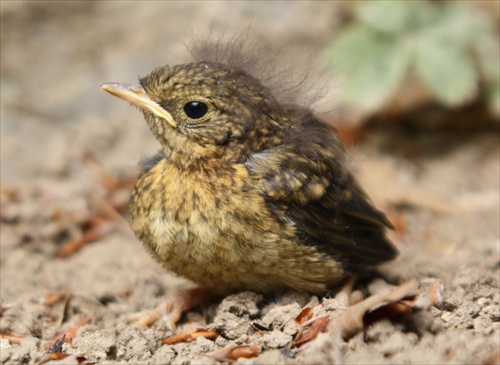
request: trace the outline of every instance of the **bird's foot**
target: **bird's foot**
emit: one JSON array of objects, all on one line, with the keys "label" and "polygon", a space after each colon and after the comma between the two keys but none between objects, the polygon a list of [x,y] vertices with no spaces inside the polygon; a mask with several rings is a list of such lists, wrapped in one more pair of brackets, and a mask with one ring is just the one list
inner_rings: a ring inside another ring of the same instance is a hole
[{"label": "bird's foot", "polygon": [[206,290],[198,288],[188,290],[179,292],[174,296],[170,298],[155,308],[143,311],[133,314],[129,320],[129,323],[134,326],[141,327],[146,327],[152,324],[156,321],[161,318],[165,321],[167,328],[175,332],[176,325],[185,310],[189,310],[199,305],[209,303],[215,300],[216,296]]},{"label": "bird's foot", "polygon": [[346,280],[342,288],[338,291],[333,300],[338,305],[339,309],[345,309],[355,302],[360,300],[359,298],[353,290],[354,285],[357,279],[353,276],[349,276]]}]

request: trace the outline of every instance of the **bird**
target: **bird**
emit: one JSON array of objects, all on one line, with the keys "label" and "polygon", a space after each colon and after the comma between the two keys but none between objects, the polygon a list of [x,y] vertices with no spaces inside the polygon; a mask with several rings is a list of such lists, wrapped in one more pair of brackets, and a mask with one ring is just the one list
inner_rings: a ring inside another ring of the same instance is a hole
[{"label": "bird", "polygon": [[[194,58],[190,63],[161,66],[139,80],[139,84],[105,83],[101,88],[139,108],[161,148],[157,154],[139,163],[141,170],[130,199],[129,210],[132,229],[150,254],[169,271],[190,280],[208,292],[222,296],[247,290],[270,295],[287,289],[323,295],[339,284],[349,275],[368,275],[374,267],[398,256],[398,249],[387,237],[387,230],[393,228],[386,215],[376,208],[348,168],[346,153],[332,126],[321,119],[307,102],[301,102],[300,81],[285,91],[283,84],[276,86],[269,77],[258,74],[264,70],[268,76],[276,70],[257,53],[245,52],[239,41],[199,45]],[[281,72],[273,79],[282,81],[287,72]]]}]

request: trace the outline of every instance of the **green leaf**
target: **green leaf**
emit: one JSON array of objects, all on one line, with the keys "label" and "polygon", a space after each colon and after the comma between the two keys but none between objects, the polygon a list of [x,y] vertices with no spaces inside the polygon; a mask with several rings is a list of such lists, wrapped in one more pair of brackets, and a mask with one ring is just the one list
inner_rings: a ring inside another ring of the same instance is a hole
[{"label": "green leaf", "polygon": [[492,113],[498,117],[500,117],[500,88],[500,83],[495,83],[490,89],[487,96],[489,107]]},{"label": "green leaf", "polygon": [[408,29],[412,23],[416,8],[422,5],[418,2],[394,1],[380,0],[378,1],[368,1],[360,3],[356,9],[356,15],[366,25],[382,32],[395,33],[402,32]]},{"label": "green leaf", "polygon": [[417,72],[432,95],[441,102],[449,106],[457,106],[469,100],[477,93],[478,81],[478,74],[476,69],[467,52],[458,45],[436,38],[424,37],[418,40],[416,48],[415,66]]},{"label": "green leaf", "polygon": [[493,28],[492,21],[483,14],[470,7],[460,3],[444,3],[440,8],[436,16],[431,23],[426,26],[421,35],[427,38],[441,39],[442,41],[454,43],[458,47],[466,48],[470,46],[476,41],[490,34]]},{"label": "green leaf", "polygon": [[343,31],[335,41],[332,49],[333,59],[341,60],[341,68],[345,77],[345,95],[348,101],[357,105],[369,112],[377,109],[391,96],[402,81],[409,64],[411,53],[408,47],[395,37],[385,34],[374,32],[362,25],[353,25]]},{"label": "green leaf", "polygon": [[475,43],[475,48],[481,70],[486,91],[486,95],[490,109],[494,115],[500,117],[500,47],[498,38],[490,34],[489,36],[481,39]]}]

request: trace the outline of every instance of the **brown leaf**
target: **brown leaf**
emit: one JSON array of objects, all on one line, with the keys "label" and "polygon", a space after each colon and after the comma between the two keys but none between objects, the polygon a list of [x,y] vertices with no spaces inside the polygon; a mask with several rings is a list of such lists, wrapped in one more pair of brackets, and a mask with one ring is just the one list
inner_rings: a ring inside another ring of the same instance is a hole
[{"label": "brown leaf", "polygon": [[382,309],[390,312],[405,311],[409,308],[411,309],[411,302],[407,302],[402,305],[393,305],[404,299],[415,294],[418,284],[417,280],[413,279],[400,285],[389,292],[374,295],[348,308],[337,318],[332,323],[330,329],[332,333],[339,333],[343,339],[347,339],[363,329],[365,316],[366,314],[377,310],[390,304],[389,308]]},{"label": "brown leaf", "polygon": [[[100,198],[95,197],[95,203],[98,208],[97,211],[97,216],[102,219],[106,220],[110,220],[114,221],[118,223],[122,226],[130,230],[128,220],[123,217],[112,203]],[[124,207],[128,207],[128,201],[124,203]],[[131,196],[128,192],[127,197]]]},{"label": "brown leaf", "polygon": [[360,142],[363,138],[366,133],[366,124],[362,123],[350,123],[339,121],[334,122],[336,123],[329,123],[335,126],[336,134],[341,141],[344,147],[348,149],[354,146]]},{"label": "brown leaf", "polygon": [[207,353],[206,356],[212,357],[218,361],[225,362],[233,362],[242,357],[245,358],[252,358],[258,356],[259,352],[259,348],[254,346],[240,346],[234,347],[225,348]]},{"label": "brown leaf", "polygon": [[304,308],[295,319],[296,323],[299,325],[303,325],[303,326],[307,325],[306,321],[308,321],[313,317],[314,311],[322,308],[325,306],[322,304],[318,304],[317,306]]},{"label": "brown leaf", "polygon": [[67,299],[70,294],[71,293],[65,292],[60,292],[58,293],[54,293],[48,296],[43,300],[43,304],[48,307],[50,307],[60,302],[67,300]]},{"label": "brown leaf", "polygon": [[87,323],[89,321],[94,317],[94,313],[91,313],[85,317],[72,327],[65,332],[60,334],[53,337],[52,340],[55,341],[65,336],[65,342],[70,343],[75,336],[80,327]]},{"label": "brown leaf", "polygon": [[99,162],[91,153],[87,153],[84,160],[85,167],[87,168],[89,172],[97,178],[102,186],[106,188],[107,191],[112,191],[118,188],[120,184],[119,179],[104,168]]},{"label": "brown leaf", "polygon": [[[60,360],[63,360],[70,356],[72,356],[72,354],[64,353],[50,353],[48,357],[47,361],[52,360],[56,361]],[[75,358],[77,361],[79,365],[87,360],[86,357],[79,355],[75,356]]]},{"label": "brown leaf", "polygon": [[308,308],[304,308],[295,319],[296,323],[299,325],[300,325],[311,318],[313,314],[313,308],[311,307],[306,307]]},{"label": "brown leaf", "polygon": [[[93,156],[89,152],[85,159],[85,165],[88,170],[105,189],[106,189],[108,197],[121,190],[125,190],[128,192],[126,200],[127,203],[122,205],[128,205],[129,196],[132,191],[135,184],[135,176],[127,176],[125,177],[117,175],[105,169],[99,161]],[[119,204],[125,203],[124,201]]]},{"label": "brown leaf", "polygon": [[84,246],[89,243],[93,242],[103,237],[109,233],[116,229],[116,225],[111,222],[104,222],[93,227],[86,232],[79,238],[73,241],[66,244],[61,248],[57,254],[58,257],[64,258],[69,256],[80,250]]},{"label": "brown leaf", "polygon": [[50,356],[50,360],[61,360],[65,359],[71,355],[67,353],[55,352],[51,352],[49,358]]},{"label": "brown leaf", "polygon": [[388,303],[380,307],[366,313],[363,319],[365,325],[373,323],[381,319],[388,318],[393,318],[399,315],[407,313],[411,311],[413,307],[414,300],[403,300],[398,302]]},{"label": "brown leaf", "polygon": [[2,186],[0,186],[0,197],[2,201],[8,200],[11,201],[18,201],[19,199],[19,191],[13,188]]},{"label": "brown leaf", "polygon": [[9,331],[0,331],[0,337],[8,340],[12,343],[16,344],[20,344],[21,341],[25,338],[23,335]]},{"label": "brown leaf", "polygon": [[431,301],[432,306],[440,305],[443,301],[443,294],[444,286],[442,281],[437,279],[436,279],[431,283],[430,288],[430,292],[429,296]]},{"label": "brown leaf", "polygon": [[325,317],[318,317],[311,326],[304,333],[294,340],[294,346],[299,347],[306,343],[311,341],[316,338],[318,334],[324,330],[330,321],[329,317],[323,316]]},{"label": "brown leaf", "polygon": [[174,335],[163,340],[162,343],[168,345],[174,344],[182,342],[190,342],[194,340],[199,337],[205,337],[206,339],[213,340],[219,336],[218,332],[205,329],[195,329],[183,333]]}]

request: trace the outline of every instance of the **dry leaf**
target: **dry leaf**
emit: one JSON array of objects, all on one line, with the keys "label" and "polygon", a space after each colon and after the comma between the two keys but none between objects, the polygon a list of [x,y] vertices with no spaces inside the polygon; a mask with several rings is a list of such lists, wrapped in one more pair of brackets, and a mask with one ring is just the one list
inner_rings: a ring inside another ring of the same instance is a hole
[{"label": "dry leaf", "polygon": [[61,248],[57,254],[58,257],[64,258],[69,256],[73,254],[79,250],[84,246],[89,243],[93,242],[105,236],[110,233],[116,229],[116,225],[112,222],[103,222],[99,224],[94,226],[83,234],[83,236],[73,241],[66,244]]},{"label": "dry leaf", "polygon": [[66,342],[70,343],[75,336],[80,327],[87,323],[91,319],[94,317],[94,313],[91,313],[81,320],[76,324],[65,332],[60,334],[53,337],[52,340],[55,341],[65,336],[65,342]]},{"label": "dry leaf", "polygon": [[323,331],[326,327],[330,321],[329,317],[323,316],[325,317],[320,317],[316,318],[313,324],[303,334],[298,336],[294,341],[294,346],[299,347],[315,339],[319,333]]},{"label": "dry leaf", "polygon": [[388,303],[383,305],[373,310],[366,313],[363,319],[364,325],[367,325],[375,322],[381,319],[388,318],[393,318],[399,315],[407,313],[413,309],[414,300],[401,300],[403,301]]},{"label": "dry leaf", "polygon": [[295,320],[298,325],[305,326],[315,321],[314,317],[313,319],[312,319],[314,312],[324,307],[324,304],[318,304],[317,306],[304,308],[295,319]]},{"label": "dry leaf", "polygon": [[9,340],[9,342],[16,344],[20,344],[21,341],[25,338],[23,335],[9,331],[0,331],[0,337]]},{"label": "dry leaf", "polygon": [[19,191],[16,189],[8,187],[2,186],[0,186],[0,197],[2,202],[7,201],[11,201],[15,202],[19,200]]},{"label": "dry leaf", "polygon": [[407,302],[402,305],[393,303],[397,303],[411,295],[414,295],[418,287],[418,281],[414,279],[400,285],[389,292],[374,295],[348,308],[337,318],[330,324],[330,332],[335,333],[339,333],[343,339],[347,339],[363,329],[365,315],[369,313],[385,307],[383,310],[387,310],[390,312],[397,312],[403,309],[406,311],[411,309],[411,302]]},{"label": "dry leaf", "polygon": [[296,323],[299,325],[303,324],[303,323],[311,318],[312,318],[313,312],[313,308],[311,307],[306,307],[308,308],[304,308],[295,319]]},{"label": "dry leaf", "polygon": [[240,346],[236,347],[231,347],[218,350],[208,353],[205,355],[215,359],[222,362],[233,362],[237,360],[242,357],[245,358],[252,358],[258,356],[259,352],[259,348],[254,346]]},{"label": "dry leaf", "polygon": [[49,354],[50,360],[63,360],[70,356],[70,354],[57,352],[53,352]]},{"label": "dry leaf", "polygon": [[60,302],[67,300],[70,294],[69,292],[58,292],[60,293],[55,293],[48,296],[43,300],[43,304],[48,307],[52,306]]},{"label": "dry leaf", "polygon": [[[50,360],[58,361],[59,360],[63,360],[72,355],[73,354],[63,353],[50,353],[46,362]],[[76,361],[77,359],[78,364],[80,364],[86,361],[87,359],[83,356],[75,356]]]},{"label": "dry leaf", "polygon": [[174,335],[163,340],[162,343],[168,345],[174,344],[182,342],[190,342],[194,340],[199,337],[205,337],[206,339],[213,340],[219,336],[218,332],[205,329],[195,329],[183,333]]},{"label": "dry leaf", "polygon": [[443,295],[444,285],[442,281],[438,279],[435,279],[435,280],[431,282],[430,289],[430,295],[431,305],[435,306],[436,305],[440,305],[443,301]]},{"label": "dry leaf", "polygon": [[329,123],[335,126],[337,136],[341,140],[344,147],[348,149],[353,147],[361,141],[366,133],[366,124],[352,124],[340,121],[335,123]]},{"label": "dry leaf", "polygon": [[105,190],[111,191],[115,190],[120,187],[120,180],[115,176],[105,169],[93,155],[88,152],[84,159],[85,166],[89,172],[97,178],[101,185],[107,189]]}]

